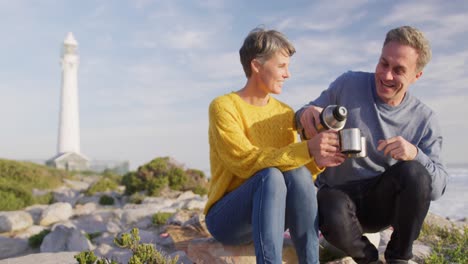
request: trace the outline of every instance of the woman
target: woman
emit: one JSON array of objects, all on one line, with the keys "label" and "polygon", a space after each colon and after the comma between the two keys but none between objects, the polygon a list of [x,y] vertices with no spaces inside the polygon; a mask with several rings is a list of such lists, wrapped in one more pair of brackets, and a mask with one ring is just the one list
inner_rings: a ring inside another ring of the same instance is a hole
[{"label": "woman", "polygon": [[283,232],[288,228],[295,246],[300,263],[318,263],[318,232],[316,195],[312,176],[304,164],[316,175],[322,171],[325,166],[334,166],[343,162],[344,158],[338,151],[338,139],[336,133],[327,132],[319,134],[307,141],[297,142],[297,135],[294,126],[294,112],[290,107],[270,96],[270,94],[280,94],[285,80],[291,76],[288,69],[290,58],[296,50],[281,32],[256,28],[250,32],[239,51],[241,60],[247,79],[245,86],[240,90],[218,97],[211,102],[209,109],[209,132],[211,176],[208,200],[205,210],[207,227],[215,239],[224,244],[235,245],[254,242],[257,263],[282,263]]}]

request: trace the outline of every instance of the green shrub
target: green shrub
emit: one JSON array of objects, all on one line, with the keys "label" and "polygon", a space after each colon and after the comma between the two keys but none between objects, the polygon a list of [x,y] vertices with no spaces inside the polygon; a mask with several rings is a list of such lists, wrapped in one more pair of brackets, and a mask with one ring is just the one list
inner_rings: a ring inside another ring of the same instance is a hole
[{"label": "green shrub", "polygon": [[194,193],[199,195],[202,196],[206,194],[207,194],[207,189],[201,186],[196,186],[193,191]]},{"label": "green shrub", "polygon": [[146,190],[145,182],[141,179],[138,177],[136,172],[129,172],[123,176],[121,184],[125,186],[125,194],[127,195],[131,195],[139,191],[142,191]]},{"label": "green shrub", "polygon": [[[144,191],[151,196],[158,196],[164,188],[168,187],[173,190],[183,191],[196,189],[200,193],[206,193],[206,190],[203,190],[207,184],[204,173],[200,170],[190,169],[185,170],[179,165],[178,165],[168,157],[160,157],[154,159],[148,163],[140,166],[136,172],[130,172],[124,175],[121,182],[126,187],[125,194],[130,195],[137,192]],[[196,186],[200,186],[198,190]]]},{"label": "green shrub", "polygon": [[26,207],[24,200],[15,196],[13,193],[0,190],[0,211],[11,211],[18,210],[22,208]]},{"label": "green shrub", "polygon": [[465,226],[464,230],[461,231],[453,227],[449,229],[431,225],[424,223],[421,232],[419,240],[420,240],[428,244],[432,247],[432,252],[424,261],[424,263],[432,264],[447,263],[468,263],[468,227]]},{"label": "green shrub", "polygon": [[129,198],[129,202],[135,204],[141,204],[145,198],[146,196],[142,194],[137,192],[137,193],[132,194]]},{"label": "green shrub", "polygon": [[49,234],[51,231],[46,229],[44,230],[43,230],[39,233],[30,237],[28,240],[28,243],[31,248],[39,248],[41,245],[45,236]]},{"label": "green shrub", "polygon": [[94,195],[95,193],[102,192],[112,191],[117,189],[118,187],[118,183],[108,178],[101,178],[90,186],[85,193],[87,195]]},{"label": "green shrub", "polygon": [[167,177],[169,181],[169,187],[173,190],[181,190],[183,189],[184,185],[187,181],[187,176],[185,172],[180,168],[172,168],[172,169],[168,171]]},{"label": "green shrub", "polygon": [[54,196],[52,192],[49,192],[43,195],[37,196],[33,196],[33,204],[52,204],[54,201]]},{"label": "green shrub", "polygon": [[25,190],[21,185],[12,186],[9,184],[0,184],[0,211],[9,211],[18,210],[33,204],[33,198],[30,191]]},{"label": "green shrub", "polygon": [[164,212],[160,212],[155,214],[152,216],[152,223],[156,225],[164,225],[167,221],[173,214],[171,213]]},{"label": "green shrub", "polygon": [[149,180],[148,180],[146,188],[147,194],[150,196],[159,196],[161,191],[164,187],[168,185],[168,179],[166,178],[154,178]]},{"label": "green shrub", "polygon": [[32,188],[43,189],[52,189],[58,187],[62,184],[62,179],[71,175],[68,172],[29,162],[23,162],[0,159],[0,178],[8,182],[23,186],[26,190],[32,190]]},{"label": "green shrub", "polygon": [[63,178],[67,178],[71,176],[67,172],[28,162],[23,162],[1,159],[0,160],[0,211],[17,210],[24,208],[35,203],[49,203],[53,199],[52,194],[36,197],[32,197],[32,189],[53,189],[58,187],[62,184]]},{"label": "green shrub", "polygon": [[[155,249],[154,244],[140,244],[139,230],[135,228],[129,233],[125,233],[119,236],[114,239],[114,244],[121,248],[130,249],[133,253],[128,263],[131,264],[176,264],[178,260],[178,255],[174,258],[167,257],[161,252]],[[117,262],[104,258],[98,259],[92,251],[85,251],[73,256],[80,264],[91,264],[95,263],[100,264],[117,264]]]},{"label": "green shrub", "polygon": [[114,205],[115,202],[113,197],[112,197],[108,195],[102,195],[99,200],[99,204],[102,205]]}]

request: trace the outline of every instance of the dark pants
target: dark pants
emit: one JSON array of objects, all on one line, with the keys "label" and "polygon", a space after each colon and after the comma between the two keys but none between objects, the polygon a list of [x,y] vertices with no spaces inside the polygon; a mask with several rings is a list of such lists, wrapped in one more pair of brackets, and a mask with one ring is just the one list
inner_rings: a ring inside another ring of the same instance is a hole
[{"label": "dark pants", "polygon": [[385,252],[385,259],[390,260],[408,260],[412,258],[412,242],[417,239],[430,205],[431,178],[428,172],[418,161],[404,161],[394,165],[377,177],[333,187],[324,186],[318,191],[319,223],[320,229],[327,241],[351,256],[358,263],[367,263],[378,259],[378,251],[363,234],[378,232],[389,226],[393,227],[393,232]]}]

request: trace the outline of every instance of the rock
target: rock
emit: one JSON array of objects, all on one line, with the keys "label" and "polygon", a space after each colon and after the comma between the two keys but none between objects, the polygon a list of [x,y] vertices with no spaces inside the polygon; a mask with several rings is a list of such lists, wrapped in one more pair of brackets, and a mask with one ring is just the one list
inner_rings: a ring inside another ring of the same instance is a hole
[{"label": "rock", "polygon": [[64,186],[58,188],[53,191],[54,201],[57,203],[68,203],[72,205],[75,205],[80,197],[84,196],[83,194],[76,190],[74,190]]},{"label": "rock", "polygon": [[0,237],[0,259],[8,258],[11,257],[19,255],[24,252],[28,250],[29,246],[28,247],[28,242],[26,239],[14,238],[9,238],[1,236]]},{"label": "rock", "polygon": [[100,196],[98,195],[93,195],[89,196],[85,195],[82,195],[77,199],[76,204],[85,204],[90,203],[99,204]]},{"label": "rock", "polygon": [[413,259],[419,263],[424,263],[424,259],[428,257],[431,253],[432,251],[432,249],[426,245],[422,244],[418,241],[415,241],[413,245]]},{"label": "rock", "polygon": [[184,210],[180,210],[182,211],[178,211],[174,214],[168,219],[166,224],[171,225],[176,225],[180,226],[185,222],[191,218],[193,214],[191,212]]},{"label": "rock", "polygon": [[198,209],[203,210],[206,204],[206,200],[197,200],[193,199],[195,200],[191,200],[186,203],[184,209],[193,210]]},{"label": "rock", "polygon": [[62,252],[58,253],[43,253],[31,254],[15,258],[11,258],[3,260],[0,260],[0,264],[28,264],[32,263],[45,264],[55,264],[59,263],[62,264],[75,264],[78,262],[74,259],[74,255],[80,254],[78,252]]},{"label": "rock", "polygon": [[107,222],[106,227],[107,232],[116,234],[117,233],[122,232],[122,228],[120,224],[120,220],[119,222],[115,222],[111,221],[112,222]]},{"label": "rock", "polygon": [[[142,204],[157,204],[163,207],[168,207],[170,206],[175,202],[171,199],[170,199],[163,197],[145,197],[142,202]],[[127,206],[131,206],[133,204],[128,204],[123,208],[127,208]]]},{"label": "rock", "polygon": [[87,215],[92,214],[96,209],[98,204],[91,202],[88,203],[82,204],[77,204],[74,209],[74,215],[80,216],[83,215]]},{"label": "rock", "polygon": [[199,197],[199,195],[195,195],[192,191],[188,191],[184,192],[178,196],[176,200],[179,201],[185,200],[192,199],[195,197]]},{"label": "rock", "polygon": [[78,181],[67,179],[65,179],[63,180],[68,187],[74,190],[81,191],[87,190],[90,186],[90,182]]},{"label": "rock", "polygon": [[94,247],[86,237],[84,233],[73,227],[69,227],[62,225],[58,225],[53,228],[52,232],[45,236],[42,243],[40,247],[41,252],[49,252],[72,251],[77,251],[79,252],[88,250],[92,250]]},{"label": "rock", "polygon": [[29,213],[22,211],[10,211],[8,212],[0,212],[0,233],[7,232],[17,231],[20,230],[25,229],[33,225],[33,219]]},{"label": "rock", "polygon": [[[212,238],[200,238],[189,241],[187,249],[187,256],[196,263],[223,263],[256,264],[256,259],[255,252],[253,244],[242,245],[238,246],[229,246],[223,245]],[[283,249],[283,263],[298,263],[298,261],[294,247],[290,239],[285,239]]]},{"label": "rock", "polygon": [[174,259],[177,255],[178,259],[177,264],[194,264],[195,262],[188,258],[187,254],[183,251],[177,251],[167,255],[172,259]]},{"label": "rock", "polygon": [[128,263],[132,255],[131,251],[127,249],[122,249],[114,247],[111,246],[106,244],[103,244],[99,246],[94,250],[95,255],[101,258],[103,257],[117,261],[117,263]]},{"label": "rock", "polygon": [[13,234],[12,235],[13,238],[20,238],[28,240],[30,237],[39,233],[46,229],[45,227],[37,225],[34,225],[26,229],[20,231]]},{"label": "rock", "polygon": [[87,233],[107,232],[107,224],[108,223],[107,219],[103,219],[103,217],[99,214],[94,214],[90,215],[86,215],[72,220],[71,221],[78,229],[82,230]]},{"label": "rock", "polygon": [[48,206],[49,205],[33,205],[26,208],[25,207],[25,211],[29,213],[33,219],[34,224],[39,225],[40,220],[42,213]]},{"label": "rock", "polygon": [[151,219],[152,215],[153,215],[158,212],[164,212],[175,213],[176,211],[175,209],[171,208],[159,208],[159,206],[152,204],[140,204],[134,209],[124,209],[122,215],[122,220],[123,224],[130,226],[133,224],[138,222],[144,218],[148,218]]},{"label": "rock", "polygon": [[43,226],[48,226],[54,223],[61,221],[67,220],[72,216],[73,212],[71,205],[68,203],[54,203],[48,207],[43,211],[41,217],[40,222],[39,224]]},{"label": "rock", "polygon": [[463,233],[463,229],[467,226],[467,223],[462,221],[452,221],[443,217],[433,214],[429,213],[424,220],[426,224],[434,226],[437,226],[441,228],[450,229],[455,228]]}]

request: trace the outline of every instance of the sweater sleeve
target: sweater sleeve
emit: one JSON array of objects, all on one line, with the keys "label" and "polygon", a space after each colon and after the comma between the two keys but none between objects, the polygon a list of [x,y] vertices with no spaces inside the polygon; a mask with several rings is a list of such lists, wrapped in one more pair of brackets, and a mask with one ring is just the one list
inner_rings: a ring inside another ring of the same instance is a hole
[{"label": "sweater sleeve", "polygon": [[415,160],[419,161],[428,171],[432,177],[432,187],[431,200],[437,200],[444,194],[447,183],[448,174],[445,169],[445,167],[440,159],[439,154],[441,153],[443,140],[438,123],[432,115],[431,118],[428,120],[425,134],[421,141],[417,146],[418,150]]},{"label": "sweater sleeve", "polygon": [[[234,107],[227,107],[218,101],[213,101],[209,109],[209,130],[210,144],[214,145],[214,154],[218,156],[218,160],[236,176],[242,178],[248,178],[258,171],[268,167],[276,167],[284,172],[301,166],[313,161],[308,152],[307,142],[293,143],[281,148],[267,147],[261,148],[252,144],[243,131],[241,118],[237,115]],[[322,170],[316,166],[307,166],[313,168],[311,173],[315,174]]]}]

